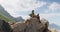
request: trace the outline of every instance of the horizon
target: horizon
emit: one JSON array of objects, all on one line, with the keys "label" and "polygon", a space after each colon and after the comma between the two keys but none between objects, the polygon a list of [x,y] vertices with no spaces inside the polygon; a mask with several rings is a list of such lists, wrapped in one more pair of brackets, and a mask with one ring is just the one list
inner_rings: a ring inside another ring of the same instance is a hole
[{"label": "horizon", "polygon": [[35,10],[35,14],[38,14],[39,13],[41,18],[44,18],[48,20],[50,24],[53,23],[54,23],[60,26],[60,1],[59,3],[60,0],[0,0],[0,4],[4,7],[7,12],[14,17],[18,17],[21,16],[25,19],[29,18],[29,14],[30,14],[32,10]]}]

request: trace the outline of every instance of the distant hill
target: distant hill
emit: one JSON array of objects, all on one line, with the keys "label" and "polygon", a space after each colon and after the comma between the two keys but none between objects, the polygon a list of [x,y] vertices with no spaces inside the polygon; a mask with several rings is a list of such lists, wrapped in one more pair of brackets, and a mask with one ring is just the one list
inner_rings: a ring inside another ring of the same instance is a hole
[{"label": "distant hill", "polygon": [[[1,18],[7,21],[8,20],[19,21],[25,20],[21,17],[15,18],[10,15],[0,4],[0,20]],[[20,19],[22,20],[19,20]]]},{"label": "distant hill", "polygon": [[7,17],[1,14],[0,15],[0,19],[7,21],[5,22],[11,21],[15,21],[11,19],[10,19]]},{"label": "distant hill", "polygon": [[12,19],[14,17],[10,16],[10,14],[6,11],[5,10],[0,4],[0,19],[2,19],[6,21],[16,21]]},{"label": "distant hill", "polygon": [[54,24],[50,24],[49,27],[59,30],[60,30],[60,26],[57,25],[53,23]]},{"label": "distant hill", "polygon": [[19,22],[23,22],[24,20],[21,16],[14,19]]},{"label": "distant hill", "polygon": [[0,4],[0,14],[1,14],[8,17],[12,19],[13,17],[3,8]]}]

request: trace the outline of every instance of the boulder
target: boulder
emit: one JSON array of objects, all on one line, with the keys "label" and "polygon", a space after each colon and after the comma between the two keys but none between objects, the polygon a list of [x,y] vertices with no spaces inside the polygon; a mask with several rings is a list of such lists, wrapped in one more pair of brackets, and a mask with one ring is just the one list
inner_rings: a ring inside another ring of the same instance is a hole
[{"label": "boulder", "polygon": [[33,12],[29,15],[32,16],[23,23],[19,23],[21,22],[18,23],[18,22],[14,24],[13,27],[13,32],[50,32],[50,30],[48,28],[49,22],[45,19],[40,20],[40,18],[39,14],[35,15],[34,10],[31,11]]}]

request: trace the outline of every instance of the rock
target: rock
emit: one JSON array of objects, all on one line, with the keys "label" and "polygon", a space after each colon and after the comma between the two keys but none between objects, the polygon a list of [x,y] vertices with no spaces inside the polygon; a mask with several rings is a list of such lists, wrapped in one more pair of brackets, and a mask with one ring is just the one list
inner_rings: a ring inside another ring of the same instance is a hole
[{"label": "rock", "polygon": [[8,22],[10,27],[11,27],[12,30],[14,26],[14,24],[17,22],[10,21]]},{"label": "rock", "polygon": [[31,18],[26,20],[24,23],[15,23],[13,26],[13,32],[52,32],[48,29],[49,23],[46,19],[44,19],[40,20],[40,18],[39,14],[37,15],[34,14],[34,12],[31,13]]},{"label": "rock", "polygon": [[43,32],[47,32],[48,30],[49,22],[47,20],[43,18],[41,21],[42,24],[45,25],[45,30],[44,28]]},{"label": "rock", "polygon": [[14,24],[13,28],[13,32],[24,32],[24,30],[26,27],[25,23],[18,23]]},{"label": "rock", "polygon": [[53,28],[48,27],[50,28],[48,29],[52,32],[59,32],[59,31]]},{"label": "rock", "polygon": [[9,25],[8,23],[3,20],[0,19],[0,32],[12,32],[12,30]]},{"label": "rock", "polygon": [[43,19],[42,19],[40,24],[39,22],[39,18],[38,20],[35,16],[34,18],[31,18],[25,21],[25,23],[15,23],[14,25],[13,32],[50,32],[48,29],[49,22],[47,20]]}]

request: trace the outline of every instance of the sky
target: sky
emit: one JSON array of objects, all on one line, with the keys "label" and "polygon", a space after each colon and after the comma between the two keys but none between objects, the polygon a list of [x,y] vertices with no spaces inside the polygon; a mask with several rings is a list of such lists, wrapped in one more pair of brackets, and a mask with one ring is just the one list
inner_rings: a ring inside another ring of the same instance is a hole
[{"label": "sky", "polygon": [[60,25],[60,0],[0,0],[0,4],[4,7],[7,12],[11,14],[10,15],[14,16],[12,17],[17,17],[21,16],[25,19],[28,19],[29,18],[29,14],[32,12],[30,11],[34,10],[36,15],[37,14],[39,13],[40,15],[41,20],[43,18],[47,19],[50,23],[50,24],[54,23],[58,25]]}]

